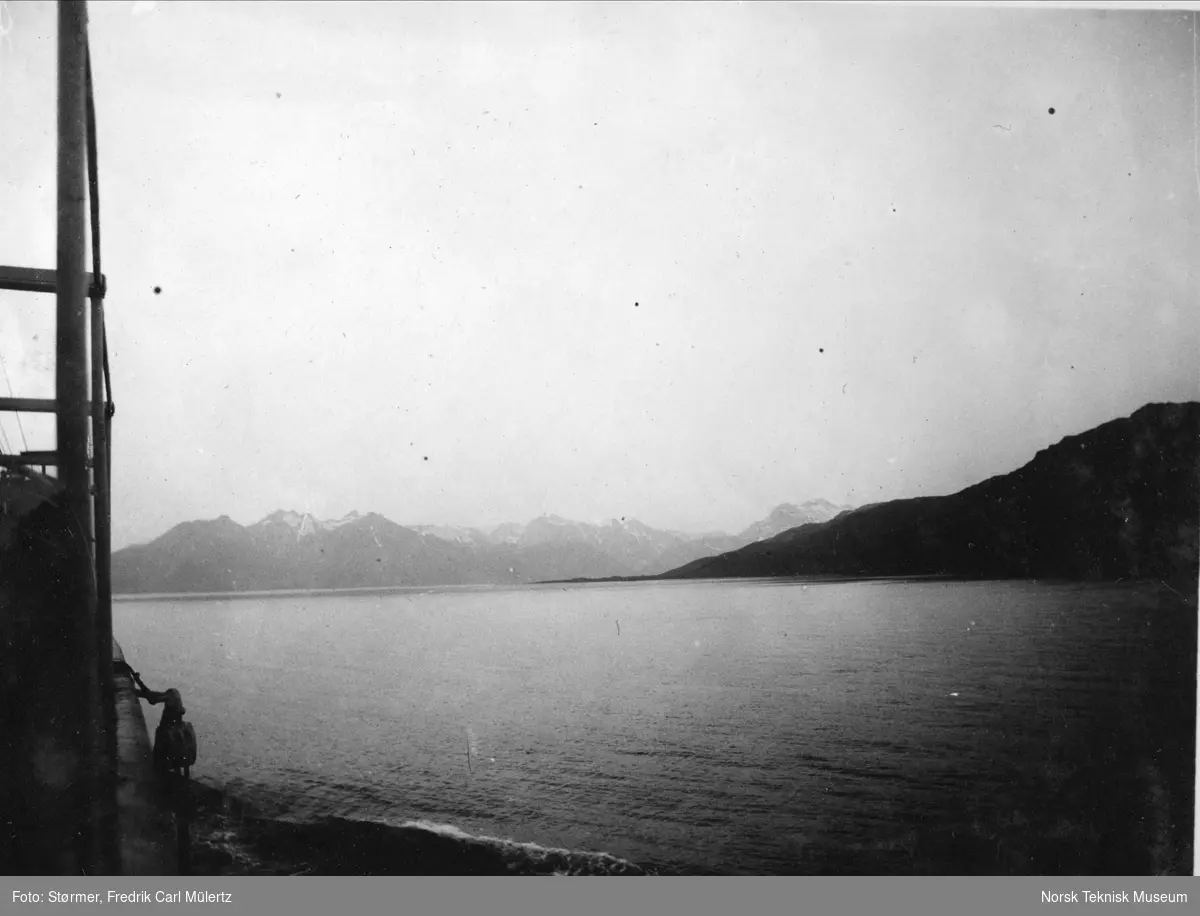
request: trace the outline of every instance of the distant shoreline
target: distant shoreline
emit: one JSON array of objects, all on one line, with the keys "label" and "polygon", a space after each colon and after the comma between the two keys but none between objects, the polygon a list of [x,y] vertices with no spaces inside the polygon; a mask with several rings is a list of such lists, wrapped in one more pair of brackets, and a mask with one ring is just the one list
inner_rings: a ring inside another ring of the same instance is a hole
[{"label": "distant shoreline", "polygon": [[675,579],[652,576],[635,577],[614,577],[598,579],[541,580],[527,583],[436,584],[405,586],[375,586],[332,588],[260,590],[208,592],[152,593],[113,594],[113,602],[136,602],[174,600],[178,601],[296,597],[309,597],[346,594],[352,595],[420,593],[433,590],[444,591],[474,591],[515,590],[545,586],[613,584],[617,583],[656,582],[663,584],[713,582],[745,582],[749,581],[827,583],[879,580],[956,579],[948,576],[806,577],[728,577]]},{"label": "distant shoreline", "polygon": [[245,599],[272,597],[303,597],[345,594],[364,594],[418,593],[436,589],[440,590],[483,591],[527,587],[522,585],[489,584],[461,584],[394,586],[376,586],[333,588],[258,590],[207,592],[156,593],[138,593],[114,594],[112,600],[116,602],[134,602],[176,600],[181,601],[196,600]]},{"label": "distant shoreline", "polygon": [[608,577],[595,579],[587,578],[578,578],[562,580],[549,580],[535,584],[598,584],[616,582],[711,582],[734,581],[795,582],[809,584],[838,583],[848,583],[866,581],[976,581],[967,577],[947,574],[879,575],[857,575],[847,576],[830,574],[826,575],[815,574],[802,576],[753,576],[741,577],[737,576],[715,577],[677,577],[661,575],[651,576]]},{"label": "distant shoreline", "polygon": [[634,583],[678,584],[763,583],[813,585],[828,584],[848,584],[864,582],[894,582],[899,583],[942,582],[1035,581],[1103,585],[1141,585],[1160,584],[1172,587],[1158,579],[1079,580],[1071,579],[1005,578],[994,579],[942,574],[916,574],[912,575],[839,576],[835,575],[749,577],[668,578],[658,576],[612,577],[596,579],[581,578],[520,583],[436,584],[405,586],[375,586],[317,589],[295,589],[167,593],[138,593],[113,595],[113,603],[128,603],[162,601],[246,600],[260,598],[311,597],[339,595],[408,594],[431,592],[507,591],[550,586],[585,585],[602,585]]}]

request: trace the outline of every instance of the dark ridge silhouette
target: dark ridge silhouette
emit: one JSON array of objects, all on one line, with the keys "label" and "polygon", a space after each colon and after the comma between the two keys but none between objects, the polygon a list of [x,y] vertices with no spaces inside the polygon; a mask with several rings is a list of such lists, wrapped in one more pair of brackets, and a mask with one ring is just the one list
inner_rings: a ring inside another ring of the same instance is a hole
[{"label": "dark ridge silhouette", "polygon": [[1115,420],[1041,450],[1026,466],[948,496],[907,499],[866,506],[842,514],[828,522],[803,525],[756,544],[711,558],[699,559],[658,578],[690,578],[797,576],[895,576],[938,575],[968,578],[1058,578],[1078,580],[1156,579],[1184,583],[1196,580],[1200,542],[1200,403],[1146,405],[1128,418]]}]

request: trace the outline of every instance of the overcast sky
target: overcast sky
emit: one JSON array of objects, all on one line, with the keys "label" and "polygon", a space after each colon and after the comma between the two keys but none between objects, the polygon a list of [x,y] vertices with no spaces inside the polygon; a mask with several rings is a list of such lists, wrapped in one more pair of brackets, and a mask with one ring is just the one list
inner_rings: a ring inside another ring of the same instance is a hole
[{"label": "overcast sky", "polygon": [[[111,357],[115,385],[114,544],[151,539],[181,520],[229,515],[246,524],[280,507],[331,517],[373,509],[401,523],[494,524],[551,512],[592,522],[627,515],[662,528],[738,530],[779,503],[819,497],[853,503],[950,492],[1026,463],[1039,448],[1155,401],[1197,398],[1199,213],[1193,13],[740,4],[333,4],[91,3]],[[0,24],[0,263],[54,266],[54,4],[7,2]],[[0,292],[0,354],[16,395],[53,396],[53,298]],[[51,418],[23,417],[29,448],[54,447]],[[6,413],[0,443],[20,448],[21,432]]]}]

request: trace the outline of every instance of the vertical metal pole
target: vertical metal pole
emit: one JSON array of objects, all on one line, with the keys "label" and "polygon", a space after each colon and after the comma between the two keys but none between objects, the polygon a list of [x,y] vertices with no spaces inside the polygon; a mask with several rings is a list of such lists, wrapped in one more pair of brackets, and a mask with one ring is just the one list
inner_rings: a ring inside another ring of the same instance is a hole
[{"label": "vertical metal pole", "polygon": [[56,381],[59,475],[68,497],[78,509],[81,525],[90,513],[87,449],[89,409],[86,286],[85,62],[86,20],[85,4],[79,0],[59,0],[59,72],[57,202],[58,207]]},{"label": "vertical metal pole", "polygon": [[106,335],[102,293],[103,285],[100,244],[98,165],[95,109],[90,51],[85,43],[86,140],[90,207],[92,270],[96,294],[91,297],[91,407],[95,538],[97,671],[102,709],[102,839],[105,871],[120,873],[117,839],[116,787],[117,783],[116,697],[113,670],[113,643],[111,593],[110,482],[107,407],[104,360]]},{"label": "vertical metal pole", "polygon": [[95,582],[91,543],[93,529],[87,460],[89,420],[85,237],[86,174],[85,163],[87,10],[84,0],[60,0],[58,12],[57,289],[56,379],[58,464],[64,504],[76,533],[72,558],[72,606],[64,608],[63,633],[70,644],[76,670],[59,672],[71,686],[72,709],[66,712],[78,728],[75,748],[80,773],[72,806],[76,824],[78,868],[95,874],[99,859],[97,812],[97,780],[100,722],[95,632]]}]

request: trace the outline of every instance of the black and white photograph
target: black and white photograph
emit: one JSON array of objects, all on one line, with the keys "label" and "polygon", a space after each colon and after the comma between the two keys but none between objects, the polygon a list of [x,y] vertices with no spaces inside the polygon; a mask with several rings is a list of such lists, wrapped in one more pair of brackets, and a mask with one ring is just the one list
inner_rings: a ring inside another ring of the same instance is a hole
[{"label": "black and white photograph", "polygon": [[1200,13],[1180,5],[785,2],[379,2],[0,0],[0,874],[20,876],[1146,876],[1193,875],[1196,831],[1197,607],[1200,550]]}]

